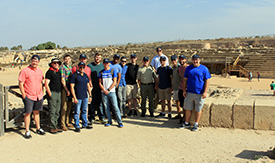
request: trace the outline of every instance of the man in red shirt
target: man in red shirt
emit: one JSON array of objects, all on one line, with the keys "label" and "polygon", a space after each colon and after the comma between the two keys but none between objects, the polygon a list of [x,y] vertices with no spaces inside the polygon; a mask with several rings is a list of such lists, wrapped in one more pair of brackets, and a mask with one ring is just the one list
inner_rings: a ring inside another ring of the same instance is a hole
[{"label": "man in red shirt", "polygon": [[34,116],[34,120],[36,124],[36,133],[40,135],[44,135],[45,134],[44,130],[40,128],[40,122],[39,111],[42,111],[43,107],[43,80],[44,78],[42,70],[37,67],[39,63],[40,57],[37,55],[33,55],[31,58],[31,64],[27,67],[22,70],[19,75],[19,86],[22,96],[24,104],[25,113],[24,117],[25,127],[26,129],[25,138],[31,138],[30,129],[29,131],[30,121],[30,116],[33,111]]}]

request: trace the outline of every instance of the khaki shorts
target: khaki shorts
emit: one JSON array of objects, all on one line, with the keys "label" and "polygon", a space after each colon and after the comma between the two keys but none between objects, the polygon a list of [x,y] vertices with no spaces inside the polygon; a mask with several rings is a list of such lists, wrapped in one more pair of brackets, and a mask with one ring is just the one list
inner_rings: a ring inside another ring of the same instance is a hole
[{"label": "khaki shorts", "polygon": [[179,97],[178,94],[179,90],[174,90],[173,93],[173,100],[178,101],[179,101]]},{"label": "khaki shorts", "polygon": [[171,95],[170,88],[166,88],[168,89],[158,89],[159,99],[162,100],[171,100]]},{"label": "khaki shorts", "polygon": [[136,99],[138,91],[137,86],[137,84],[133,85],[126,85],[127,90],[126,95],[127,93],[127,99]]}]

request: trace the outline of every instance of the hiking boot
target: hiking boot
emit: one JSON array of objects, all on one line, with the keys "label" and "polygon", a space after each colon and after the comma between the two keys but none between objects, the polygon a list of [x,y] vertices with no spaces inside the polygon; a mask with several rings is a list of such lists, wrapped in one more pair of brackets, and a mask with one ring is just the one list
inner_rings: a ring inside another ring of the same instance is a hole
[{"label": "hiking boot", "polygon": [[190,123],[186,124],[187,123],[182,123],[182,125],[178,128],[181,129],[189,129],[191,127]]},{"label": "hiking boot", "polygon": [[160,114],[156,117],[159,118],[164,118],[165,117],[165,113],[158,113]]},{"label": "hiking boot", "polygon": [[171,113],[168,113],[168,119],[172,119],[172,117]]},{"label": "hiking boot", "polygon": [[64,125],[61,129],[64,131],[67,131],[69,129],[65,126]]},{"label": "hiking boot", "polygon": [[31,138],[32,137],[30,131],[28,131],[26,132],[24,137],[27,139]]},{"label": "hiking boot", "polygon": [[171,119],[180,119],[181,117],[181,115],[179,114],[174,117]]},{"label": "hiking boot", "polygon": [[128,116],[132,116],[133,114],[133,110],[130,110],[128,114]]},{"label": "hiking boot", "polygon": [[193,131],[197,131],[198,129],[198,124],[194,124],[192,129],[190,130]]},{"label": "hiking boot", "polygon": [[59,132],[55,129],[51,129],[48,131],[52,134],[57,134]]},{"label": "hiking boot", "polygon": [[41,128],[40,127],[37,131],[36,129],[36,133],[40,135],[45,135],[45,131]]},{"label": "hiking boot", "polygon": [[75,127],[71,124],[67,124],[67,127],[71,128]]},{"label": "hiking boot", "polygon": [[62,132],[64,130],[57,128],[56,129],[57,132]]},{"label": "hiking boot", "polygon": [[80,128],[75,128],[75,132],[79,132],[78,133],[80,132]]}]

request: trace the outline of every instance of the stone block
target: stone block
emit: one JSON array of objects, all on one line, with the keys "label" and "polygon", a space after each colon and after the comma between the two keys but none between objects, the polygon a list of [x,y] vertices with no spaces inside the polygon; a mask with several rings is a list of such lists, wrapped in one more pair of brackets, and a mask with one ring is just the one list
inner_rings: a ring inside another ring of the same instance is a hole
[{"label": "stone block", "polygon": [[252,99],[248,99],[246,100],[237,100],[234,105],[233,108],[233,127],[235,128],[248,129],[252,129],[254,124],[254,108],[253,110],[254,100]]},{"label": "stone block", "polygon": [[254,120],[254,128],[256,129],[271,130],[275,130],[275,105],[274,100],[268,100],[260,99],[256,99],[255,102]]},{"label": "stone block", "polygon": [[[202,109],[202,113],[199,123],[199,125],[204,126],[209,126],[210,124],[210,108],[212,104],[215,99],[210,97],[208,98],[206,98],[205,102]],[[193,108],[192,114],[190,119],[190,123],[193,124],[195,121],[195,111]]]},{"label": "stone block", "polygon": [[213,103],[211,107],[210,113],[211,117],[210,119],[211,121],[211,125],[217,127],[224,127],[228,128],[233,127],[232,114],[233,109],[232,108],[235,101],[235,99],[216,99]]}]

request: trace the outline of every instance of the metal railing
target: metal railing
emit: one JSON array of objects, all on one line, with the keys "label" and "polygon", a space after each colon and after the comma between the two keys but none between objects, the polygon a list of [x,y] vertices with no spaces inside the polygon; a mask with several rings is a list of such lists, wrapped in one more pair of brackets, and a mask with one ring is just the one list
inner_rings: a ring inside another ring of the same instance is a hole
[{"label": "metal railing", "polygon": [[226,75],[227,72],[234,71],[238,71],[239,73],[240,78],[241,76],[248,77],[249,71],[241,66],[242,65],[231,65],[229,66],[228,66],[222,70],[222,74],[225,75]]}]

